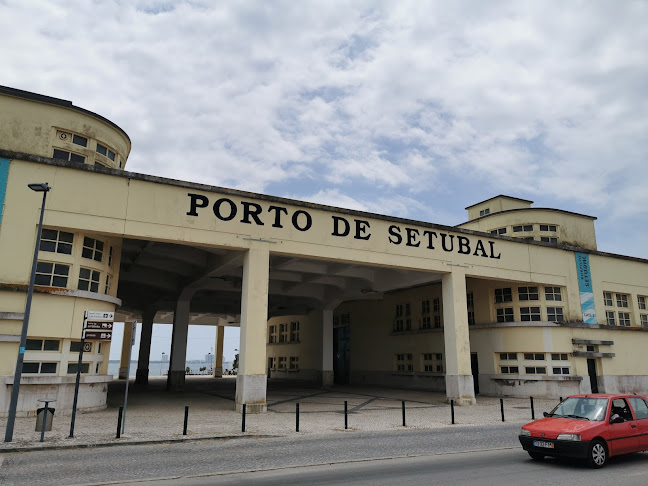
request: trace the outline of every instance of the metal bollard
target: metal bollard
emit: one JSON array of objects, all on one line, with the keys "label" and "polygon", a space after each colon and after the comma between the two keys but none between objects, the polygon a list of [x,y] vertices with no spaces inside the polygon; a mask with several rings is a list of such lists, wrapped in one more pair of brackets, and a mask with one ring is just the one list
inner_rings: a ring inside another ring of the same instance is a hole
[{"label": "metal bollard", "polygon": [[184,419],[183,431],[183,435],[187,435],[188,418],[189,412],[189,406],[185,406]]},{"label": "metal bollard", "polygon": [[562,397],[559,398],[561,403],[563,401],[563,397]]},{"label": "metal bollard", "polygon": [[345,430],[348,429],[348,402],[346,401],[344,401],[344,416]]},{"label": "metal bollard", "polygon": [[47,418],[48,413],[49,409],[48,407],[48,403],[46,401],[43,414],[43,418],[41,426],[41,433],[40,442],[43,442],[46,428]]},{"label": "metal bollard", "polygon": [[454,404],[454,400],[451,400],[450,404],[451,406],[451,423],[454,424],[455,424],[455,419]]},{"label": "metal bollard", "polygon": [[405,402],[403,399],[402,404],[402,424],[404,428],[406,425],[406,413]]},{"label": "metal bollard", "polygon": [[299,432],[299,403],[296,403],[296,432]]},{"label": "metal bollard", "polygon": [[504,407],[504,403],[502,398],[500,398],[501,417],[502,422],[505,422]]},{"label": "metal bollard", "polygon": [[532,420],[536,420],[535,419],[534,402],[533,397],[530,397],[531,415]]},{"label": "metal bollard", "polygon": [[119,410],[118,415],[117,430],[116,437],[118,440],[121,436],[121,430],[123,411],[123,407],[120,407]]},{"label": "metal bollard", "polygon": [[246,426],[246,406],[245,402],[242,406],[242,432],[245,432]]}]

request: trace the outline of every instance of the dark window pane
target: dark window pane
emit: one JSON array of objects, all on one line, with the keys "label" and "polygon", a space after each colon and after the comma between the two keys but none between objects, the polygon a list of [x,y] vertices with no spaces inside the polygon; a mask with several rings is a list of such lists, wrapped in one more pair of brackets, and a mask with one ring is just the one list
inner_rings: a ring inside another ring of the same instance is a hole
[{"label": "dark window pane", "polygon": [[553,373],[556,374],[561,374],[561,368],[559,367],[554,367],[553,369]]},{"label": "dark window pane", "polygon": [[26,344],[26,350],[35,350],[40,351],[42,348],[42,340],[32,339],[27,339]]},{"label": "dark window pane", "polygon": [[80,163],[84,163],[85,161],[85,157],[74,153],[71,153],[70,156],[70,160],[71,162]]},{"label": "dark window pane", "polygon": [[99,251],[96,251],[94,256],[94,260],[99,262],[103,261],[102,260],[103,253]]},{"label": "dark window pane", "polygon": [[53,241],[41,240],[39,248],[40,251],[56,252],[56,243]]},{"label": "dark window pane", "polygon": [[44,340],[44,343],[43,350],[48,351],[58,351],[59,349],[59,341],[57,340]]},{"label": "dark window pane", "polygon": [[22,372],[25,373],[38,373],[39,365],[39,363],[24,362]]},{"label": "dark window pane", "polygon": [[546,373],[546,368],[544,367],[537,367],[536,369],[537,373],[542,373],[542,374]]},{"label": "dark window pane", "polygon": [[88,248],[83,248],[82,253],[82,257],[85,258],[92,259],[93,254],[93,250]]},{"label": "dark window pane", "polygon": [[57,275],[62,275],[67,276],[69,273],[69,267],[68,265],[56,264],[54,269],[54,273]]},{"label": "dark window pane", "polygon": [[81,290],[87,291],[89,286],[89,282],[86,280],[79,280],[78,285],[78,289]]},{"label": "dark window pane", "polygon": [[81,268],[79,272],[79,277],[85,279],[89,279],[90,277],[90,270],[85,268]]},{"label": "dark window pane", "polygon": [[100,272],[92,270],[92,280],[98,282],[100,279]]},{"label": "dark window pane", "polygon": [[93,292],[98,292],[98,283],[93,282],[90,287],[90,291]]},{"label": "dark window pane", "polygon": [[62,232],[62,230],[59,234],[59,241],[69,243],[73,243],[74,233]]},{"label": "dark window pane", "polygon": [[[67,373],[76,373],[77,371],[77,367],[78,363],[73,363],[69,362],[68,364],[68,368]],[[89,363],[82,363],[81,368],[81,373],[88,373],[89,369]]]},{"label": "dark window pane", "polygon": [[48,275],[37,275],[39,274],[35,275],[35,285],[40,285],[49,286],[50,284],[50,278],[52,278]]},{"label": "dark window pane", "polygon": [[41,367],[40,372],[43,373],[56,373],[57,367],[57,363],[53,362],[43,362],[45,363],[41,363]]},{"label": "dark window pane", "polygon": [[94,247],[94,240],[88,237],[84,237],[84,240],[83,245],[89,247]]},{"label": "dark window pane", "polygon": [[52,280],[52,286],[57,287],[66,287],[67,285],[67,277],[54,277]]},{"label": "dark window pane", "polygon": [[53,264],[44,262],[38,262],[37,265],[36,271],[39,273],[51,273],[53,268]]},{"label": "dark window pane", "polygon": [[115,153],[110,150],[108,150],[108,158],[109,158],[114,161],[115,159]]},{"label": "dark window pane", "polygon": [[47,229],[42,229],[42,231],[41,235],[42,239],[55,240],[57,239],[57,233],[59,233],[55,230]]},{"label": "dark window pane", "polygon": [[59,243],[57,252],[63,254],[71,255],[72,251],[72,245],[67,243]]},{"label": "dark window pane", "polygon": [[53,158],[57,159],[61,159],[67,161],[69,160],[69,156],[70,154],[69,152],[56,149],[54,149],[53,154]]},{"label": "dark window pane", "polygon": [[102,241],[96,240],[96,249],[100,251],[103,251],[104,247],[104,243]]},{"label": "dark window pane", "polygon": [[72,142],[75,144],[83,146],[87,146],[87,143],[88,139],[75,134],[74,136],[73,134],[73,138]]},{"label": "dark window pane", "polygon": [[524,227],[524,231],[531,231],[533,230],[533,226],[531,225],[525,225]]},{"label": "dark window pane", "polygon": [[106,155],[107,153],[107,148],[104,146],[98,143],[97,144],[96,152],[102,154],[102,155]]},{"label": "dark window pane", "polygon": [[79,352],[81,348],[81,342],[79,341],[72,341],[70,344],[70,352]]}]

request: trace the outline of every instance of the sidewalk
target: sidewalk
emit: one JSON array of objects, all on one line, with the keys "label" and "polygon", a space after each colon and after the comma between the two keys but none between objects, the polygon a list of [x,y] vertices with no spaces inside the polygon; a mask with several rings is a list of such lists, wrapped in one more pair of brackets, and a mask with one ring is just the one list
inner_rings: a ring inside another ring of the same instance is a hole
[{"label": "sidewalk", "polygon": [[[214,378],[188,376],[184,393],[170,393],[165,390],[166,377],[152,377],[147,388],[137,387],[130,383],[125,434],[116,440],[118,409],[123,403],[125,381],[116,381],[109,384],[108,407],[103,412],[77,413],[74,438],[68,439],[71,417],[57,412],[54,418],[52,432],[46,432],[44,443],[39,442],[41,433],[34,430],[36,421],[34,417],[16,419],[13,443],[0,443],[0,452],[38,448],[93,446],[192,439],[228,438],[251,436],[278,436],[304,434],[402,429],[402,400],[406,400],[406,424],[408,428],[437,428],[470,425],[502,424],[499,398],[478,396],[475,406],[455,407],[455,425],[451,424],[450,406],[443,393],[361,386],[337,386],[327,389],[282,383],[269,383],[267,395],[268,414],[246,414],[246,432],[241,432],[242,416],[234,410],[235,377]],[[531,420],[530,399],[504,398],[506,423],[525,423]],[[558,403],[557,399],[534,399],[535,418],[541,417],[543,411],[550,410]],[[189,406],[188,433],[182,436],[185,405]],[[300,432],[296,431],[295,403],[300,405]],[[344,401],[348,402],[348,431],[344,429]],[[4,432],[6,425],[6,417],[0,420],[0,428]]]}]

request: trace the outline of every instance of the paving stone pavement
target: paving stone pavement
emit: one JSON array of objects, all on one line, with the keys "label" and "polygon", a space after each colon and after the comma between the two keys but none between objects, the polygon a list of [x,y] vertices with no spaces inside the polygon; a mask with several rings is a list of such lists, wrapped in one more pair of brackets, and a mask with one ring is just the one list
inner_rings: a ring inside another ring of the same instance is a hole
[{"label": "paving stone pavement", "polygon": [[[166,377],[152,377],[146,389],[130,382],[125,432],[120,439],[116,438],[118,409],[123,403],[125,380],[110,382],[107,409],[98,412],[77,413],[74,438],[69,439],[70,414],[55,413],[52,431],[46,433],[44,442],[40,442],[40,432],[35,431],[35,417],[16,418],[13,443],[0,442],[0,451],[29,448],[108,445],[137,442],[263,435],[277,436],[324,433],[402,429],[402,400],[406,406],[406,428],[436,428],[472,425],[501,424],[500,398],[478,396],[476,405],[455,407],[455,425],[451,424],[450,406],[444,394],[436,392],[350,385],[333,387],[325,389],[299,384],[269,382],[267,396],[268,412],[263,414],[246,414],[246,431],[242,432],[242,415],[235,411],[235,376],[216,379],[209,377],[187,377],[184,393],[170,393],[165,390]],[[530,398],[504,398],[506,423],[525,423],[531,420]],[[542,412],[551,410],[559,401],[555,399],[534,399],[535,418],[542,417]],[[183,437],[184,407],[189,406],[188,433]],[[348,403],[348,430],[344,423],[344,401]],[[300,406],[299,429],[296,433],[296,403]],[[0,418],[0,430],[6,430],[6,418]]]}]

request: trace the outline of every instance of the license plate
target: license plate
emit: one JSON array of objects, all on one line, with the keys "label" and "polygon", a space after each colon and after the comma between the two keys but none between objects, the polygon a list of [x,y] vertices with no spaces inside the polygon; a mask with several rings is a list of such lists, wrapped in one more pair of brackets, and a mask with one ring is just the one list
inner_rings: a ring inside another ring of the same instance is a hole
[{"label": "license plate", "polygon": [[554,448],[554,444],[553,442],[545,441],[534,440],[533,442],[533,446],[543,448]]}]

